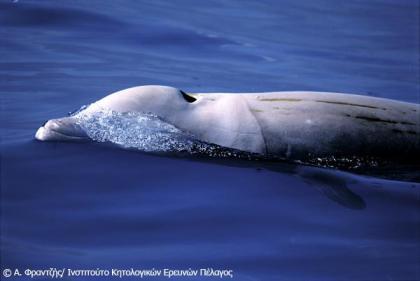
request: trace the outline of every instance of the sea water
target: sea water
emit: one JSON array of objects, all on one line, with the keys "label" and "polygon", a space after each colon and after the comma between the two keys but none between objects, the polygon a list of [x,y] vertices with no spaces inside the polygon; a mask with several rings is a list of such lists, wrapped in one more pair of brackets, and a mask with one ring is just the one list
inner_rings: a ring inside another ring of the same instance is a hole
[{"label": "sea water", "polygon": [[[191,137],[151,115],[128,115],[86,122],[97,141],[116,141],[121,147],[116,148],[96,143],[44,143],[33,140],[36,130],[46,120],[63,116],[83,104],[88,104],[112,92],[133,86],[151,84],[174,86],[188,92],[237,92],[297,90],[345,92],[419,103],[419,5],[417,1],[200,1],[53,1],[1,0],[0,15],[1,249],[1,269],[47,269],[51,267],[77,269],[195,269],[208,268],[233,270],[234,280],[415,280],[420,278],[420,188],[418,183],[293,164],[211,158],[172,157],[154,153],[190,148]],[[139,131],[144,138],[133,138]],[[81,280],[97,279],[93,277],[77,278]],[[149,280],[169,280],[163,277]]]}]

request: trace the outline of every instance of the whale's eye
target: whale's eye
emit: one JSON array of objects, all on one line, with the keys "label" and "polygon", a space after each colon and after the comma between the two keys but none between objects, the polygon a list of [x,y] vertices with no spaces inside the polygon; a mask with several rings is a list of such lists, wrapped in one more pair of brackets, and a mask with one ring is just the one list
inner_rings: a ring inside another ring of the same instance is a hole
[{"label": "whale's eye", "polygon": [[197,99],[187,94],[181,90],[180,91],[185,101],[189,102],[187,103],[192,103],[196,101]]}]

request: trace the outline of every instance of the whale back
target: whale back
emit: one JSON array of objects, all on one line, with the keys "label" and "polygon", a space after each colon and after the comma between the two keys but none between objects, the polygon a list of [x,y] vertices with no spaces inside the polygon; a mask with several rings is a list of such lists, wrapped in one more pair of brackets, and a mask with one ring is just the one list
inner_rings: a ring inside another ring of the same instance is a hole
[{"label": "whale back", "polygon": [[291,158],[301,158],[309,155],[322,156],[334,155],[338,157],[368,155],[377,156],[412,157],[414,152],[420,152],[419,141],[419,104],[414,104],[364,96],[333,93],[309,92],[279,92],[271,93],[244,95],[260,124],[267,146],[268,153]]}]

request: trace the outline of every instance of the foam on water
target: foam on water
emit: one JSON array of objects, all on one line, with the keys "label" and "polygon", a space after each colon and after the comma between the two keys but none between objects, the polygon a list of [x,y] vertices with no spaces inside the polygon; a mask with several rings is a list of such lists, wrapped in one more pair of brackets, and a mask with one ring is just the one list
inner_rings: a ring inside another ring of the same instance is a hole
[{"label": "foam on water", "polygon": [[145,152],[171,154],[203,155],[207,157],[233,158],[242,159],[260,159],[265,156],[239,151],[234,149],[222,147],[216,144],[207,143],[200,140],[188,132],[183,131],[171,124],[163,120],[158,116],[151,113],[127,112],[122,113],[106,109],[102,109],[93,113],[83,111],[88,107],[84,106],[82,108],[71,115],[76,118],[78,124],[85,132],[89,138],[96,142],[103,143],[109,143],[125,149],[132,149]]},{"label": "foam on water", "polygon": [[156,115],[149,113],[143,113],[131,112],[121,113],[106,109],[104,109],[93,114],[86,114],[82,111],[75,115],[78,123],[92,140],[99,142],[108,142],[125,148],[136,149],[147,152],[191,151],[194,145],[194,137],[180,130],[174,126],[165,122]]}]

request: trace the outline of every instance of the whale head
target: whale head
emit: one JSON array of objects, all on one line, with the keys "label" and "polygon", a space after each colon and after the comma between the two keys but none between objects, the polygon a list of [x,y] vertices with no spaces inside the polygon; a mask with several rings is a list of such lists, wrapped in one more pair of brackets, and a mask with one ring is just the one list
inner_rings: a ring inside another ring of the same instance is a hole
[{"label": "whale head", "polygon": [[43,126],[38,129],[35,135],[35,139],[42,141],[88,141],[89,139],[87,135],[81,127],[76,123],[74,118],[70,117],[63,117],[65,118],[52,119],[45,122]]},{"label": "whale head", "polygon": [[89,106],[86,110],[96,110],[99,108],[104,108],[119,112],[149,112],[157,115],[163,117],[178,113],[183,110],[187,109],[189,105],[195,102],[196,98],[186,93],[179,89],[173,87],[149,85],[150,86],[142,86],[130,88],[120,91],[114,93],[105,97]]},{"label": "whale head", "polygon": [[265,146],[260,127],[244,98],[240,95],[219,93],[205,94],[189,94],[179,89],[165,86],[139,86],[116,92],[97,101],[72,116],[50,120],[40,127],[36,133],[35,138],[41,141],[87,141],[91,140],[84,128],[79,124],[80,117],[93,117],[104,112],[110,112],[120,114],[130,113],[151,114],[169,124],[201,141],[227,147],[259,153],[264,152]]},{"label": "whale head", "polygon": [[[172,121],[179,119],[179,115],[186,112],[190,104],[194,103],[197,99],[192,95],[188,94],[183,91],[173,87],[148,85],[130,88],[111,94],[93,103],[83,110],[83,114],[89,114],[104,109],[122,113],[127,112],[135,112],[152,113],[164,119],[168,119]],[[35,135],[36,139],[42,141],[88,141],[89,139],[85,132],[78,124],[74,116],[59,118],[46,121],[37,131]]]}]

